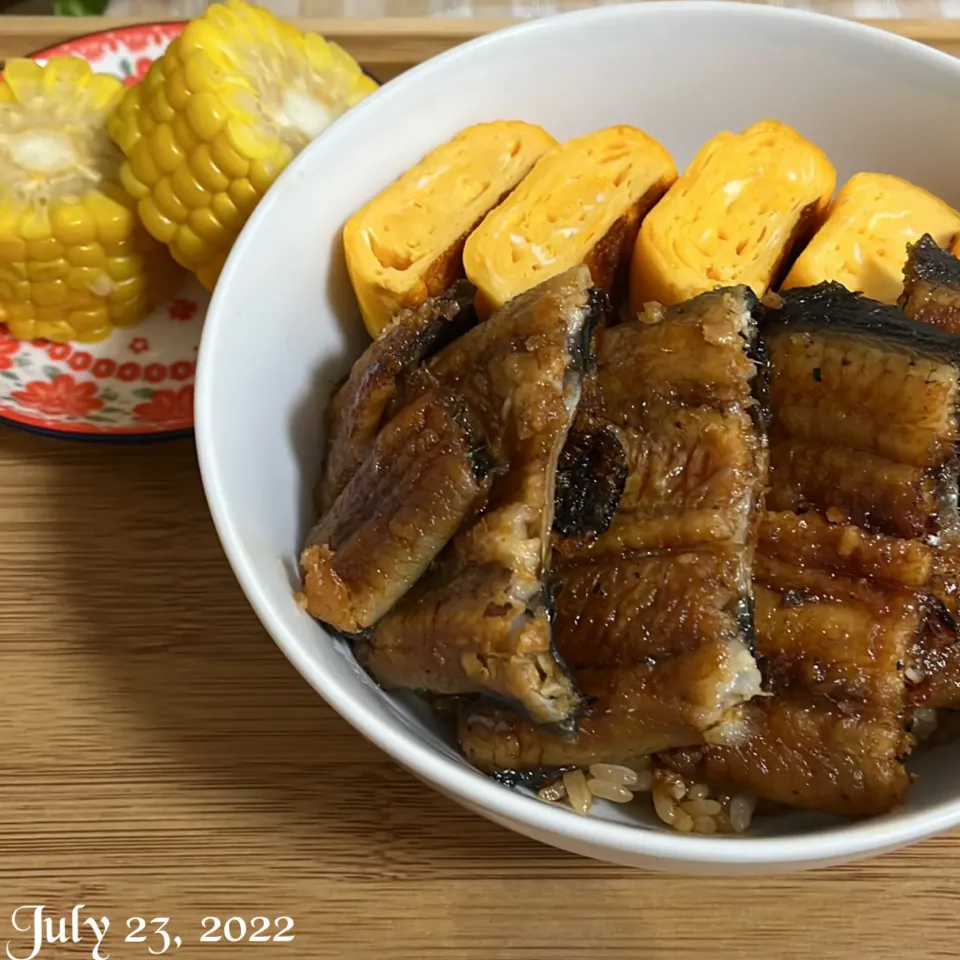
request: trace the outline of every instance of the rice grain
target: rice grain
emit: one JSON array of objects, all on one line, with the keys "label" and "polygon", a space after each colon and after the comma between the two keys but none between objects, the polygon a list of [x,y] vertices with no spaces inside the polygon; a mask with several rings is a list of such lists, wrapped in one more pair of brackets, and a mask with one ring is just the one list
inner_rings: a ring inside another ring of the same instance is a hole
[{"label": "rice grain", "polygon": [[680,804],[681,808],[687,813],[695,817],[713,816],[720,813],[722,808],[718,801],[707,799],[697,799],[695,800],[687,800]]},{"label": "rice grain", "polygon": [[561,779],[541,788],[538,792],[538,797],[547,802],[560,802],[566,795],[566,790]]},{"label": "rice grain", "polygon": [[634,786],[638,780],[638,773],[628,767],[620,765],[603,763],[594,763],[589,768],[589,773],[597,779],[627,787]]},{"label": "rice grain", "polygon": [[606,799],[618,803],[630,803],[633,799],[633,793],[622,785],[592,776],[587,782],[587,786],[591,794],[595,797]]},{"label": "rice grain", "polygon": [[756,798],[749,794],[737,794],[731,799],[729,813],[731,826],[735,833],[743,833],[750,825],[756,804]]},{"label": "rice grain", "polygon": [[651,770],[639,771],[637,781],[633,788],[637,792],[648,792],[651,790],[653,782],[653,775]]},{"label": "rice grain", "polygon": [[674,825],[677,815],[678,809],[670,794],[664,790],[659,789],[660,784],[654,781],[652,796],[655,811],[658,817],[667,825]]},{"label": "rice grain", "polygon": [[693,832],[695,825],[693,818],[681,810],[677,810],[675,820],[673,824],[678,831],[685,833]]},{"label": "rice grain", "polygon": [[578,814],[585,815],[589,810],[592,804],[592,797],[587,785],[586,777],[582,770],[575,770],[563,774],[562,780],[570,805]]}]

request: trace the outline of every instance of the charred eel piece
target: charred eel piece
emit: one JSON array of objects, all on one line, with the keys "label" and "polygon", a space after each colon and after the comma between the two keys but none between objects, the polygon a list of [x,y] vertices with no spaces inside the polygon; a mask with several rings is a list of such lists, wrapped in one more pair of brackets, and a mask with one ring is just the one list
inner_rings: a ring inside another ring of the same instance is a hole
[{"label": "charred eel piece", "polygon": [[[598,332],[596,373],[585,385],[572,464],[600,463],[600,478],[584,490],[586,529],[578,529],[567,514],[554,544],[554,579],[557,589],[554,635],[559,653],[589,700],[576,742],[565,742],[507,713],[470,707],[461,712],[460,740],[467,757],[482,770],[528,774],[562,766],[621,761],[671,746],[736,735],[739,705],[760,690],[760,675],[752,656],[751,554],[756,537],[756,513],[765,477],[765,446],[749,408],[757,403],[752,388],[759,371],[751,358],[756,300],[745,287],[700,296],[684,305]],[[604,514],[625,467],[626,476],[613,519],[605,533]],[[593,461],[588,454],[590,429],[599,440]]]},{"label": "charred eel piece", "polygon": [[[753,702],[743,712],[752,734],[734,744],[713,745],[667,754],[664,761],[687,777],[706,778],[792,805],[837,813],[860,814],[884,812],[901,802],[910,780],[902,763],[913,745],[907,732],[914,705],[909,679],[923,653],[935,653],[930,626],[938,548],[909,536],[923,535],[936,543],[956,528],[956,498],[942,478],[955,474],[957,427],[957,345],[944,333],[906,319],[900,311],[830,283],[787,292],[768,306],[762,328],[770,362],[771,434],[770,512],[762,520],[755,569],[757,642],[773,696]],[[957,649],[956,635],[949,639],[937,633],[936,656]]]},{"label": "charred eel piece", "polygon": [[907,247],[908,256],[904,269],[904,288],[898,303],[906,315],[916,321],[930,324],[952,334],[960,334],[960,260],[949,251],[940,247],[930,234],[924,234],[917,242]]},{"label": "charred eel piece", "polygon": [[510,706],[535,722],[570,732],[582,701],[571,678],[554,652],[549,574],[557,462],[577,407],[591,328],[604,306],[591,287],[590,271],[581,265],[514,299],[495,315],[438,353],[424,368],[420,381],[428,395],[439,390],[462,398],[483,435],[490,468],[490,484],[481,508],[468,517],[428,574],[356,645],[358,659],[384,687],[425,690],[440,694],[473,695]]}]

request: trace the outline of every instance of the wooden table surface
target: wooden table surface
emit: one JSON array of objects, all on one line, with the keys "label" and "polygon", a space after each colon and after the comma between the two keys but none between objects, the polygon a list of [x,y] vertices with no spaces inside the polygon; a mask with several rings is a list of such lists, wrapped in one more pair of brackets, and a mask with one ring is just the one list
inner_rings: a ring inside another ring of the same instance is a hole
[{"label": "wooden table surface", "polygon": [[[960,833],[856,866],[764,880],[699,880],[647,874],[580,859],[523,839],[458,808],[401,771],[345,724],[296,674],[250,611],[223,557],[205,503],[190,441],[126,447],[53,441],[0,427],[0,956],[12,933],[11,913],[19,905],[42,904],[61,914],[80,902],[112,922],[104,943],[116,960],[147,958],[146,945],[120,943],[126,918],[164,916],[183,941],[180,957],[369,958],[373,960],[667,958],[927,958],[959,956]],[[198,943],[202,916],[292,916],[296,940],[268,945]],[[92,942],[45,948],[38,957],[89,958]],[[14,956],[28,957],[26,938],[13,942]]]},{"label": "wooden table surface", "polygon": [[[759,960],[959,957],[960,832],[864,864],[762,881],[701,880],[646,874],[584,860],[530,842],[463,811],[399,770],[328,708],[284,659],[249,609],[223,557],[206,510],[191,442],[119,447],[54,441],[0,428],[0,954],[28,958],[33,944],[12,929],[11,914],[19,906],[42,904],[57,918],[78,904],[111,922],[99,956],[137,960],[161,942],[123,943],[128,917],[169,917],[168,930],[183,941],[169,956],[384,960],[600,958],[755,958]],[[473,25],[392,24],[393,41],[382,43],[368,24],[341,22],[342,39],[370,62],[386,62],[396,69],[479,28]],[[266,945],[198,942],[205,917],[293,917],[295,941]],[[88,28],[83,25],[1,18],[0,60]],[[951,51],[960,48],[960,26],[904,22],[887,25]],[[81,942],[43,947],[37,957],[91,957],[90,931]]]}]

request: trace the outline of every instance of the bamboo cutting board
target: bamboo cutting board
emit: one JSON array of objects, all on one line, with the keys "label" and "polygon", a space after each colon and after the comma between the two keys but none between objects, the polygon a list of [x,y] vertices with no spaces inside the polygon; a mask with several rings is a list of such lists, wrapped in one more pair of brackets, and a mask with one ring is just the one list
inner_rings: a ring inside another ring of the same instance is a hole
[{"label": "bamboo cutting board", "polygon": [[[272,960],[546,960],[557,956],[575,960],[848,960],[928,960],[959,956],[960,831],[867,863],[800,876],[756,880],[699,880],[646,874],[579,859],[506,832],[446,801],[395,766],[336,715],[293,670],[255,619],[223,557],[208,515],[190,441],[122,447],[57,442],[0,427],[0,956],[29,957],[29,942],[11,928],[14,909],[42,904],[54,917],[89,916],[111,922],[101,955],[120,960],[146,960],[164,944],[159,935],[123,944],[142,916],[149,934],[157,917],[183,944],[167,957]],[[384,77],[495,26],[490,23],[417,21],[318,21],[304,24],[337,39]],[[18,55],[106,25],[103,21],[0,17],[0,58]],[[295,940],[258,946],[221,940],[200,944],[204,918],[291,918]],[[897,21],[882,26],[960,54],[960,24]],[[82,941],[44,947],[37,960],[92,957],[90,931]]]}]

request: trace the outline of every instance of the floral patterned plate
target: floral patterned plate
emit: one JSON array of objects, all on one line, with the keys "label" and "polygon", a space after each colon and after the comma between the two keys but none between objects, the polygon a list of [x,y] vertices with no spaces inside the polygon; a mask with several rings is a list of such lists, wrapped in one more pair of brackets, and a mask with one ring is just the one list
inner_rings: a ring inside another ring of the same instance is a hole
[{"label": "floral patterned plate", "polygon": [[[0,325],[0,421],[53,436],[98,440],[144,440],[189,434],[193,426],[193,386],[196,357],[209,294],[191,277],[169,301],[157,307],[145,321],[133,328],[116,330],[108,339],[96,344],[53,344],[42,341],[23,342],[12,339]],[[78,56],[90,62],[94,70],[114,74],[129,85],[137,81],[183,29],[182,22],[130,26],[85,36],[37,52],[32,57],[41,63],[54,56]]]}]

